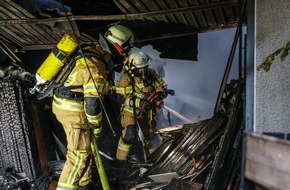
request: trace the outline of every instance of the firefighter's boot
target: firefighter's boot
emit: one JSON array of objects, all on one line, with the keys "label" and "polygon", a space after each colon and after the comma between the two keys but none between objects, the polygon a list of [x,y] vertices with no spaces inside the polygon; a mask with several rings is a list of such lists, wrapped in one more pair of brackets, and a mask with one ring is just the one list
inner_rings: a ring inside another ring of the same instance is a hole
[{"label": "firefighter's boot", "polygon": [[127,151],[122,150],[118,148],[116,154],[116,158],[119,160],[127,160],[127,157],[129,152]]},{"label": "firefighter's boot", "polygon": [[121,137],[118,144],[116,155],[116,158],[119,160],[127,160],[127,157],[130,151],[132,145],[130,144],[125,143],[123,139]]},{"label": "firefighter's boot", "polygon": [[91,183],[88,184],[84,186],[81,186],[77,189],[80,190],[93,190],[98,189],[95,184]]}]

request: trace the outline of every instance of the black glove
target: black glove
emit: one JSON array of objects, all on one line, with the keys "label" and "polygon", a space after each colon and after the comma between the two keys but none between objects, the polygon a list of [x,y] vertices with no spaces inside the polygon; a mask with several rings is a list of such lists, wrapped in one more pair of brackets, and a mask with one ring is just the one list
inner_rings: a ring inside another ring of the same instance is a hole
[{"label": "black glove", "polygon": [[159,91],[156,98],[156,101],[160,101],[167,97],[167,93],[164,91]]},{"label": "black glove", "polygon": [[150,102],[146,100],[141,99],[140,102],[140,109],[142,110],[147,108],[151,108],[152,106],[152,102]]}]

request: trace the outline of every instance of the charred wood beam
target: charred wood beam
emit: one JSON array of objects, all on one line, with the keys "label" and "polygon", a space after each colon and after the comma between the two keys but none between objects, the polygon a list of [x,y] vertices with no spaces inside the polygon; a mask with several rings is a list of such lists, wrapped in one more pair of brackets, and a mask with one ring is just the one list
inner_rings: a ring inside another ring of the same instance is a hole
[{"label": "charred wood beam", "polygon": [[0,48],[6,56],[10,58],[12,60],[12,64],[17,67],[21,69],[23,69],[27,71],[31,72],[31,69],[26,65],[22,62],[22,61],[14,52],[18,50],[16,48],[14,51],[10,48],[8,47],[6,43],[8,43],[7,41],[0,36]]},{"label": "charred wood beam", "polygon": [[[227,81],[228,81],[229,74],[231,70],[231,67],[233,63],[234,56],[236,49],[238,41],[241,38],[238,36],[243,35],[239,32],[242,32],[240,28],[237,28],[236,31],[232,46],[230,53],[225,71],[222,82],[220,87],[219,92],[216,103],[215,107],[214,114],[218,114],[219,113],[222,100],[223,95],[225,91]],[[242,2],[241,11],[240,9],[242,17],[244,17],[245,14],[246,0],[243,0]],[[242,24],[239,24],[239,27],[242,27]],[[242,43],[241,41],[240,43]]]},{"label": "charred wood beam", "polygon": [[[232,23],[234,24],[221,25],[221,26],[217,28],[201,29],[190,30],[187,32],[181,33],[177,32],[173,33],[166,33],[159,35],[150,36],[142,38],[143,39],[138,39],[135,41],[136,43],[152,41],[170,38],[174,38],[186,36],[189,36],[193,34],[210,32],[211,31],[216,30],[220,30],[234,28],[239,24],[237,23]],[[32,50],[47,49],[51,49],[56,45],[54,44],[37,44],[33,45],[29,44],[31,45],[24,45],[22,46],[22,50]],[[91,42],[98,42],[93,40],[92,40]]]},{"label": "charred wood beam", "polygon": [[148,12],[144,13],[126,14],[118,15],[94,15],[80,16],[68,15],[68,17],[64,17],[45,19],[34,19],[12,20],[14,19],[0,21],[0,26],[4,26],[20,24],[49,24],[57,22],[66,22],[68,18],[70,19],[70,20],[81,21],[90,21],[111,20],[130,20],[141,19],[166,15],[177,14],[189,12],[199,11],[216,8],[220,8],[230,6],[234,6],[239,2],[236,0],[232,1],[222,2],[217,3],[213,3],[195,6],[183,7],[181,8],[164,10]]},{"label": "charred wood beam", "polygon": [[[209,173],[206,179],[205,188],[206,189],[210,189],[216,185],[220,182],[218,179],[223,179],[224,181],[227,177],[224,176],[226,172],[224,170],[230,168],[226,168],[227,164],[225,164],[225,161],[231,153],[233,144],[236,142],[238,132],[241,128],[243,115],[242,116],[243,110],[242,94],[243,92],[242,83],[238,83],[240,85],[236,86],[235,101],[232,106],[231,109],[228,122],[223,135],[221,137],[219,141],[219,145],[218,145],[214,160]],[[221,171],[224,171],[222,175],[218,173]]]},{"label": "charred wood beam", "polygon": [[214,30],[218,30],[234,28],[239,24],[237,23],[231,23],[233,24],[221,25],[216,28],[208,28],[204,29],[200,28],[191,30],[186,31],[188,32],[178,33],[179,32],[173,33],[165,33],[160,35],[150,36],[140,39],[138,40],[137,38],[136,42],[152,41],[157,40],[171,38],[186,36],[193,35],[191,34],[204,33],[209,32]]},{"label": "charred wood beam", "polygon": [[[152,36],[141,38],[143,39],[138,39],[134,42],[138,43],[147,42],[158,40],[166,39],[171,38],[175,38],[179,37],[188,36],[197,33],[204,33],[209,32],[215,30],[219,30],[233,28],[237,26],[237,23],[232,23],[234,24],[223,25],[218,28],[208,29],[200,29],[192,30],[188,32],[182,33],[166,33],[159,35]],[[49,44],[35,44],[23,45],[21,46],[21,50],[25,51],[30,50],[36,50],[43,49],[49,50],[51,49],[56,45],[53,43]],[[98,42],[93,40],[92,40],[91,42]]]},{"label": "charred wood beam", "polygon": [[23,64],[22,62],[14,53],[4,42],[4,39],[0,37],[1,39],[0,44],[0,48],[13,62]]},{"label": "charred wood beam", "polygon": [[41,111],[36,105],[32,104],[30,107],[32,114],[34,115],[33,120],[33,124],[36,141],[38,149],[39,156],[40,158],[40,162],[42,173],[44,176],[48,176],[49,174],[48,170],[48,166],[47,164],[49,160],[48,159],[48,154],[46,146],[44,140],[44,134],[42,128],[43,127],[41,123],[42,123],[41,118]]}]

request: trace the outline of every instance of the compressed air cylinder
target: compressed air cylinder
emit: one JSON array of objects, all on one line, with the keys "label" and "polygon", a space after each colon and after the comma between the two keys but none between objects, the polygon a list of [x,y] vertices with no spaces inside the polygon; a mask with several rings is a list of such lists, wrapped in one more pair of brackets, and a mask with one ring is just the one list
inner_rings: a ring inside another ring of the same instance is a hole
[{"label": "compressed air cylinder", "polygon": [[38,84],[43,84],[47,82],[50,82],[57,74],[63,65],[65,60],[68,56],[72,54],[77,47],[78,46],[77,41],[74,35],[70,34],[65,34],[62,38],[57,45],[48,56],[39,68],[36,73],[36,79]]}]

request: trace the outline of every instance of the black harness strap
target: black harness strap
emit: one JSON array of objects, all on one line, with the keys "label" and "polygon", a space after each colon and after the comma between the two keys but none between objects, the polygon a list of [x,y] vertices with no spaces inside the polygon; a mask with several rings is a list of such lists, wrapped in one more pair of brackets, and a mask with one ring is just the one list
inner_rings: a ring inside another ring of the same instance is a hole
[{"label": "black harness strap", "polygon": [[[69,99],[70,100],[84,101],[84,94],[81,92],[75,92],[70,90],[74,89],[78,89],[83,87],[82,85],[78,85],[76,86],[62,86],[54,90],[54,95],[55,93],[56,97]],[[76,61],[81,58],[84,57],[94,57],[101,61],[106,67],[107,69],[107,65],[103,57],[103,56],[91,51],[88,49],[84,49],[83,52],[83,54],[79,51],[75,53],[74,60]]]},{"label": "black harness strap", "polygon": [[70,100],[83,101],[84,101],[84,94],[81,92],[77,92],[71,91],[71,89],[75,89],[82,88],[82,85],[77,85],[79,86],[68,86],[70,87],[63,86],[58,88],[54,90],[54,92],[56,96],[56,97],[61,98],[65,98]]},{"label": "black harness strap", "polygon": [[52,52],[55,56],[57,58],[61,61],[63,61],[67,56],[67,55],[56,47],[55,46],[52,50]]},{"label": "black harness strap", "polygon": [[107,68],[107,65],[104,59],[104,55],[100,55],[95,52],[90,51],[90,49],[85,49],[87,48],[83,49],[82,48],[82,52],[80,51],[76,52],[76,54],[74,58],[76,60],[77,60],[83,57],[94,57],[98,59],[106,65]]}]

